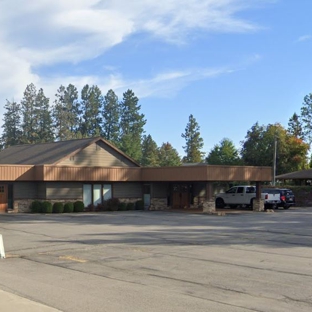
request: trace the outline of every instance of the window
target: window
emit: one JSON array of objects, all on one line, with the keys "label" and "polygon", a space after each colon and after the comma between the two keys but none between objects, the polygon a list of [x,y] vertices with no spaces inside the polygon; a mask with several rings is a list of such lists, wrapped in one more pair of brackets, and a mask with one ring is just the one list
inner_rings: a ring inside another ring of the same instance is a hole
[{"label": "window", "polygon": [[237,189],[237,193],[241,193],[239,194],[244,193],[244,187],[238,187]]},{"label": "window", "polygon": [[105,200],[112,198],[112,188],[111,184],[84,184],[83,187],[83,202],[85,207],[87,207],[91,204],[96,205],[101,203]]}]

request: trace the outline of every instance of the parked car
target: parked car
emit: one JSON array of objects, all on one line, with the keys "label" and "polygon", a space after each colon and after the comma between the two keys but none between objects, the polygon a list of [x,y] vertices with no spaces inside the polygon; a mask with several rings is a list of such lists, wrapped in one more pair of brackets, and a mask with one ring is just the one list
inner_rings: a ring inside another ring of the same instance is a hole
[{"label": "parked car", "polygon": [[289,209],[290,207],[295,205],[295,197],[292,191],[292,190],[284,188],[270,188],[266,189],[262,189],[262,192],[269,193],[275,193],[279,194],[280,198],[279,202],[277,202],[272,206],[277,209],[282,206],[285,209]]}]

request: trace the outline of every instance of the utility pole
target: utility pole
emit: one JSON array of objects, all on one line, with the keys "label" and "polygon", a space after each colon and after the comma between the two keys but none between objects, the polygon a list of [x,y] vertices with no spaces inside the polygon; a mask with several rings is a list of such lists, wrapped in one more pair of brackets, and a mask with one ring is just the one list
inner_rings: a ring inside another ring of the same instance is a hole
[{"label": "utility pole", "polygon": [[273,186],[275,186],[276,182],[276,163],[277,147],[277,139],[275,135],[274,140],[274,146],[273,161]]}]

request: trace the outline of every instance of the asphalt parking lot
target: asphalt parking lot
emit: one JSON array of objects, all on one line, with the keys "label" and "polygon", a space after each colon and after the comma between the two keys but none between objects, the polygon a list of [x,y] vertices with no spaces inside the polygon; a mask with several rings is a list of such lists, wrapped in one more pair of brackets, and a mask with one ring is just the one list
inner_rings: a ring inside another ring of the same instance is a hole
[{"label": "asphalt parking lot", "polygon": [[104,213],[49,215],[13,214],[0,215],[0,233],[3,237],[6,259],[0,259],[0,290],[18,297],[62,311],[74,312],[99,311],[137,312],[156,311],[232,311],[236,312],[259,311],[267,312],[272,311],[312,311],[312,208],[297,208],[271,213],[244,213],[222,216],[165,212],[144,212],[139,211]]}]

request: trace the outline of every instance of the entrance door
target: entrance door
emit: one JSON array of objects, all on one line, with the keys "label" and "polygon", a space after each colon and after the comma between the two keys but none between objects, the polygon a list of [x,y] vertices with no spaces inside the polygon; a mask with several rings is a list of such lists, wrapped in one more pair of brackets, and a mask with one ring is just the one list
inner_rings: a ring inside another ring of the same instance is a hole
[{"label": "entrance door", "polygon": [[0,213],[1,213],[5,212],[8,207],[8,186],[4,184],[0,184]]},{"label": "entrance door", "polygon": [[179,209],[188,208],[190,205],[190,187],[186,184],[175,184],[173,185],[172,202],[172,208],[175,209]]}]

